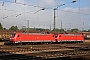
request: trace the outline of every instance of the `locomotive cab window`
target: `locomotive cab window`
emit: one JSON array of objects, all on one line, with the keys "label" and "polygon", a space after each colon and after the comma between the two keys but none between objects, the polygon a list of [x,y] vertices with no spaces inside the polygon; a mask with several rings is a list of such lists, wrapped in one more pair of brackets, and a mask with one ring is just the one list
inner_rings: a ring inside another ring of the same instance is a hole
[{"label": "locomotive cab window", "polygon": [[53,36],[54,38],[54,35]]},{"label": "locomotive cab window", "polygon": [[20,37],[20,35],[16,36],[19,37]]},{"label": "locomotive cab window", "polygon": [[12,38],[13,37],[17,34],[12,34]]},{"label": "locomotive cab window", "polygon": [[57,35],[59,34],[55,34],[55,37],[59,36]]},{"label": "locomotive cab window", "polygon": [[58,36],[61,37],[61,36],[62,35]]}]

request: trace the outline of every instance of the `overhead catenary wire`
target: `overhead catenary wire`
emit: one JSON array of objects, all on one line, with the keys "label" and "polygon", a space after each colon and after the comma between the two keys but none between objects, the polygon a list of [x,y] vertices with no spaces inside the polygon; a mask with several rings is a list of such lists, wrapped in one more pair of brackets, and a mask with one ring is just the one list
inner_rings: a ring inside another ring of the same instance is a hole
[{"label": "overhead catenary wire", "polygon": [[4,6],[4,2],[3,0],[2,6]]},{"label": "overhead catenary wire", "polygon": [[[7,2],[19,4],[30,6],[41,8],[48,9],[54,9],[52,8],[48,8],[35,5],[31,5],[24,3],[16,2],[17,0],[12,1],[14,2],[8,1],[0,0],[1,1],[3,1],[3,3],[2,5],[6,4],[4,2]],[[61,5],[58,5],[56,8],[56,9],[61,6],[71,3],[75,2],[74,1],[72,2],[65,3]],[[80,0],[78,0],[79,2],[79,12],[80,10]],[[82,12],[82,14],[83,14],[83,13]]]},{"label": "overhead catenary wire", "polygon": [[[5,5],[5,2],[7,2],[19,4],[30,6],[42,8],[45,9],[43,7],[32,5],[27,4],[23,3],[20,3],[15,0],[15,2],[7,1],[0,0],[1,1],[3,1],[3,7],[4,5],[5,7],[4,3]],[[10,10],[4,9],[0,9],[1,10],[12,11],[16,12],[20,12],[21,11]],[[19,14],[15,17],[17,17],[22,14]],[[28,13],[30,12],[26,12],[24,13]],[[6,7],[7,7],[8,6],[6,6]],[[48,8],[47,7],[47,9],[48,9]],[[36,13],[36,12],[35,11],[35,13]]]},{"label": "overhead catenary wire", "polygon": [[[1,10],[11,11],[16,12],[22,12],[20,11],[13,10],[7,9],[0,9]],[[24,13],[30,13],[35,11],[27,11]]]},{"label": "overhead catenary wire", "polygon": [[[90,20],[89,16],[88,18],[80,17],[79,16],[74,16],[74,17],[79,19],[79,18],[86,19]],[[63,11],[63,12],[69,12],[64,10],[59,10],[59,12],[61,11]],[[75,13],[78,14],[78,12],[71,12],[70,10],[69,13]],[[84,16],[84,15],[86,16],[86,14],[81,14],[79,13],[79,14]],[[72,16],[72,15],[68,14],[69,15],[65,14],[65,15],[67,15],[67,16]],[[58,13],[59,14],[59,13]]]},{"label": "overhead catenary wire", "polygon": [[80,0],[79,1],[79,8],[78,13],[80,13]]},{"label": "overhead catenary wire", "polygon": [[[28,11],[26,12],[22,12],[16,15],[15,17],[17,17],[23,14],[24,13],[28,13],[28,14],[33,12],[35,11]],[[19,11],[12,10],[4,9],[0,9],[1,10],[9,11],[16,12],[21,12]],[[12,17],[10,16],[6,16],[2,18],[5,19],[9,17]]]},{"label": "overhead catenary wire", "polygon": [[[70,13],[78,13],[83,15],[89,15],[89,14],[81,13],[80,10],[79,10],[80,8],[78,10],[78,12],[73,12],[73,11],[64,11],[64,12],[70,12]],[[15,3],[16,4],[26,5],[29,6],[29,4],[26,4],[26,3],[19,3],[19,2],[17,2],[16,0],[14,2],[11,1],[11,3]],[[44,7],[41,7],[39,6],[39,7],[35,5],[30,5],[34,7],[38,7],[38,8],[45,8],[45,9],[49,9]],[[15,18],[16,16],[18,17],[19,16],[23,14],[23,12],[19,13],[15,15]],[[8,10],[8,9],[5,9],[6,11],[14,11],[14,12],[20,12],[20,11],[15,11],[15,10]],[[9,18],[10,16],[7,17],[7,16],[3,16]],[[57,14],[58,14],[58,9],[57,9]],[[25,11],[24,13],[26,13]],[[6,6],[6,5],[3,5]],[[57,16],[59,16],[57,15]],[[82,18],[80,17],[80,18]],[[9,1],[8,1],[9,2]],[[15,2],[16,1],[16,2]],[[4,3],[5,4],[5,3]],[[59,6],[60,6],[60,5]],[[49,8],[50,9],[50,8]],[[52,8],[53,9],[53,8]],[[28,13],[28,12],[27,12]],[[38,13],[39,14],[39,13]],[[41,14],[40,14],[41,15]],[[43,14],[44,15],[44,14]],[[38,15],[39,16],[39,15]],[[6,19],[6,18],[5,19]]]},{"label": "overhead catenary wire", "polygon": [[[61,11],[73,13],[77,13],[78,14],[78,12],[75,12],[63,10],[58,10]],[[81,11],[79,14],[86,15],[90,15],[90,14],[81,13]]]},{"label": "overhead catenary wire", "polygon": [[[21,16],[20,15],[24,14],[29,12],[23,12],[16,15],[15,15],[15,17]],[[12,15],[10,16],[3,17],[3,19],[9,18],[8,17],[12,17]],[[30,13],[30,12],[29,13]],[[14,17],[14,16],[13,17]]]},{"label": "overhead catenary wire", "polygon": [[[8,1],[7,1],[0,0],[0,1],[4,1],[2,2],[5,4],[4,2],[7,2],[19,4],[30,6],[37,7],[45,9],[54,9],[52,8],[48,8],[39,6],[31,5],[23,3],[16,2],[16,0],[14,2]],[[79,9],[79,14],[90,15],[90,14],[88,14],[80,13],[80,0],[79,1]],[[73,2],[68,2],[70,3],[67,3],[60,5],[57,6],[56,9],[61,6],[71,3]],[[78,12],[72,12],[73,13],[78,13]],[[71,12],[71,11],[65,11],[67,12]],[[10,10],[13,11],[15,10]],[[5,10],[7,10],[6,8]],[[8,11],[10,11],[9,9]],[[18,12],[17,10],[16,12]],[[36,10],[36,12],[37,12],[37,11]]]},{"label": "overhead catenary wire", "polygon": [[[48,9],[43,7],[32,5],[27,4],[23,3],[20,3],[16,2],[16,0],[15,1],[15,2],[8,1],[0,0],[0,1],[13,3],[25,5],[31,6],[38,7],[46,9]],[[80,0],[79,1],[79,15],[80,14],[86,15],[90,15],[90,14],[80,13]],[[74,13],[78,13],[78,12],[75,12],[62,10],[62,11]],[[71,2],[63,4],[61,5],[69,4]],[[5,10],[9,11],[13,11],[15,10],[9,10],[5,9]],[[61,6],[60,4],[57,8]],[[17,12],[18,12],[20,11],[15,11]],[[60,9],[60,11],[61,11],[61,10]],[[25,13],[26,13],[26,12],[25,11]],[[28,13],[28,12],[27,11],[27,13]],[[20,14],[19,13],[19,15],[20,15]]]},{"label": "overhead catenary wire", "polygon": [[[27,3],[23,3],[17,2],[16,0],[12,2],[10,1],[4,1],[4,2],[5,5],[5,2],[13,3],[18,4],[30,6],[41,8],[52,9],[54,8],[52,8],[44,7],[35,5],[25,4]],[[1,1],[2,1],[4,0],[0,0]]]}]

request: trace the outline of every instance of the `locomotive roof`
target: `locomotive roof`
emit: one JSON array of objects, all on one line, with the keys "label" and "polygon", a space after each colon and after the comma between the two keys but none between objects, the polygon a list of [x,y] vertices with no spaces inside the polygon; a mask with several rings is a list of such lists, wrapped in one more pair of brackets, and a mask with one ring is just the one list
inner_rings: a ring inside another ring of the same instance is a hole
[{"label": "locomotive roof", "polygon": [[60,34],[63,35],[74,36],[78,35],[77,36],[82,35],[80,34]]},{"label": "locomotive roof", "polygon": [[35,35],[33,34],[38,35],[50,35],[51,33],[50,34],[38,33],[21,33],[24,34],[30,34]]}]

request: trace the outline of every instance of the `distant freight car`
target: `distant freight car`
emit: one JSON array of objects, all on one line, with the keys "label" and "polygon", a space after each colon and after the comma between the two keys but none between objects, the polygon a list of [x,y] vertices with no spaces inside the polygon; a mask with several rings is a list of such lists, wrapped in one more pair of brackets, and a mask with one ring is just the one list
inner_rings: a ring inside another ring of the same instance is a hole
[{"label": "distant freight car", "polygon": [[50,43],[63,42],[83,42],[84,40],[83,35],[81,34],[51,34],[53,33],[48,34],[34,33],[16,33],[12,34],[10,38],[10,42],[15,43],[38,43],[36,42],[41,43]]}]

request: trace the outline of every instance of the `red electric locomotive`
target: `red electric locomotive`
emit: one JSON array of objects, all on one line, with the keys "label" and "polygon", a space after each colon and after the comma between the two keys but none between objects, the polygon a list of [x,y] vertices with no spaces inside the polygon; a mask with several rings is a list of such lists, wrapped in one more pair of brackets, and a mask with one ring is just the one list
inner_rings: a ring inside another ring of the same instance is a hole
[{"label": "red electric locomotive", "polygon": [[57,41],[60,42],[83,42],[84,40],[84,38],[82,34],[58,34]]},{"label": "red electric locomotive", "polygon": [[38,43],[36,42],[40,43],[38,42],[43,43],[48,43],[61,42],[83,42],[84,40],[84,38],[82,34],[51,34],[53,33],[48,34],[36,33],[16,33],[12,34],[10,38],[10,42],[15,43]]},{"label": "red electric locomotive", "polygon": [[48,34],[36,33],[16,33],[12,34],[10,38],[10,42],[16,43],[27,42],[35,43],[36,42],[55,42],[54,34]]}]

